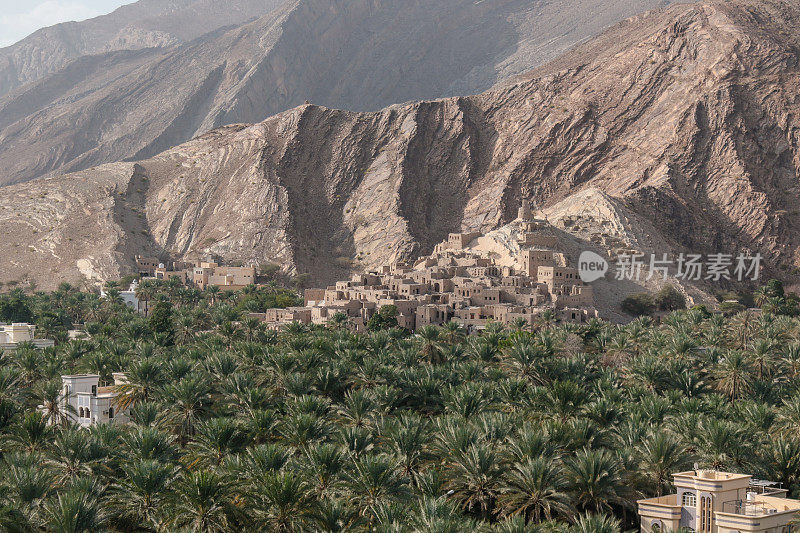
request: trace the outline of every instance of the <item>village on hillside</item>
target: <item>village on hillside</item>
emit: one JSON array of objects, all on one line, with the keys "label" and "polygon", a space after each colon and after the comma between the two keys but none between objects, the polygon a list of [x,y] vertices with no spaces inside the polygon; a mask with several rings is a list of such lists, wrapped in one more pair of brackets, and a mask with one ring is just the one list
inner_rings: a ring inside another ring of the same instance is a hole
[{"label": "village on hillside", "polygon": [[469,245],[482,235],[477,232],[450,234],[447,240],[439,244],[431,255],[420,258],[412,264],[399,262],[359,274],[325,289],[306,289],[305,306],[282,309],[271,309],[256,315],[272,329],[278,329],[290,323],[325,324],[332,320],[345,320],[357,331],[364,331],[372,317],[388,308],[398,326],[411,330],[430,325],[440,325],[450,321],[461,324],[469,331],[482,330],[490,321],[506,324],[533,324],[542,317],[561,322],[581,323],[598,316],[594,304],[592,288],[581,281],[577,269],[568,266],[566,257],[556,250],[557,239],[548,222],[535,218],[528,202],[524,201],[518,212],[520,258],[515,266],[498,265],[491,252],[469,249]]},{"label": "village on hillside", "polygon": [[[520,253],[514,264],[498,264],[492,252],[471,248],[470,244],[483,236],[480,232],[453,233],[429,255],[417,259],[413,264],[398,262],[358,274],[325,289],[305,289],[303,307],[276,308],[250,315],[263,321],[269,329],[277,330],[291,323],[324,325],[332,321],[346,321],[354,331],[364,331],[377,313],[389,314],[398,326],[412,331],[427,325],[439,325],[452,321],[460,324],[472,332],[484,329],[489,322],[533,325],[539,320],[581,323],[598,316],[591,287],[581,281],[578,270],[569,266],[566,256],[557,250],[558,239],[548,221],[535,218],[529,202],[524,201],[513,224],[517,226]],[[161,263],[158,258],[136,256],[137,272],[141,279],[177,280],[181,283],[202,289],[215,286],[223,290],[239,290],[256,282],[257,274],[255,266],[223,266],[209,257],[193,263],[183,262]],[[144,313],[147,302],[138,299],[135,280],[129,289],[118,294],[130,306]]]}]

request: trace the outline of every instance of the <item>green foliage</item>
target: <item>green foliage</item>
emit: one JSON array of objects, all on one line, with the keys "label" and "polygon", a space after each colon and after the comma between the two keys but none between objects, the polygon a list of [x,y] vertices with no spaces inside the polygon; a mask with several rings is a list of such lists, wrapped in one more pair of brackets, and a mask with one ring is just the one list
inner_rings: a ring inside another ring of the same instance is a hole
[{"label": "green foliage", "polygon": [[655,311],[656,307],[655,299],[648,293],[638,293],[629,296],[624,299],[621,304],[622,311],[630,315],[639,316],[650,315]]},{"label": "green foliage", "polygon": [[663,311],[674,311],[686,309],[686,300],[681,292],[671,285],[666,285],[654,296],[649,293],[639,293],[633,294],[625,298],[621,304],[621,310],[627,314],[634,316],[647,316],[653,314],[656,310]]},{"label": "green foliage", "polygon": [[373,332],[376,331],[394,328],[398,326],[398,322],[397,317],[399,313],[397,307],[393,305],[383,305],[370,319],[367,324],[368,330]]},{"label": "green foliage", "polygon": [[[469,336],[455,324],[422,327],[412,335],[396,328],[397,309],[380,309],[380,327],[361,335],[336,325],[293,327],[270,333],[246,314],[285,289],[248,287],[240,291],[196,291],[160,282],[143,287],[152,309],[146,319],[116,301],[62,287],[54,293],[11,294],[38,325],[54,319],[53,330],[60,333],[67,323],[86,323],[92,339],[66,342],[42,351],[25,346],[0,358],[0,529],[12,531],[505,531],[616,532],[636,529],[635,500],[673,492],[671,474],[698,462],[704,467],[744,472],[781,482],[796,497],[800,487],[800,318],[774,313],[767,304],[772,297],[789,302],[791,295],[764,294],[763,313],[744,312],[728,317],[698,309],[675,311],[657,324],[645,317],[622,326],[596,321],[582,325],[539,324],[534,330],[495,324],[479,336]],[[132,409],[132,424],[78,429],[58,400],[61,374],[96,372],[106,381],[114,371],[126,371],[129,382],[118,388],[118,407]]]},{"label": "green foliage", "polygon": [[303,301],[295,292],[284,288],[272,287],[259,287],[253,286],[250,290],[242,294],[239,298],[236,306],[236,310],[241,312],[262,313],[268,309],[275,308],[284,308],[303,305]]},{"label": "green foliage", "polygon": [[8,323],[19,322],[31,322],[33,318],[33,313],[23,293],[20,289],[15,289],[8,294],[0,295],[0,321]]},{"label": "green foliage", "polygon": [[719,308],[720,312],[729,317],[733,316],[737,314],[746,310],[746,307],[740,303],[736,301],[725,301],[719,304]]},{"label": "green foliage", "polygon": [[151,311],[148,320],[148,324],[152,332],[167,338],[167,343],[171,343],[175,333],[172,315],[172,305],[167,299],[163,299],[156,302]]},{"label": "green foliage", "polygon": [[760,289],[754,294],[755,304],[771,314],[794,316],[800,315],[800,298],[795,294],[786,294],[782,282],[773,279],[767,282],[765,286]]},{"label": "green foliage", "polygon": [[659,290],[654,299],[654,303],[657,308],[662,311],[672,311],[681,310],[686,308],[686,300],[683,294],[672,285],[668,285]]}]

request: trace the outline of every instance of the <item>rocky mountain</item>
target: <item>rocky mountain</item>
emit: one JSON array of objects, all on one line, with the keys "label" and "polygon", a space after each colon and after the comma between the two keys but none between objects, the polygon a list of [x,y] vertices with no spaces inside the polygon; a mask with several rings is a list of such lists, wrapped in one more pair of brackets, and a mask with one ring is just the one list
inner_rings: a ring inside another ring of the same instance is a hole
[{"label": "rocky mountain", "polygon": [[46,175],[83,170],[106,162],[145,159],[212,129],[233,123],[256,122],[310,100],[317,105],[361,111],[374,111],[393,103],[475,93],[545,62],[611,24],[643,10],[665,4],[665,0],[602,1],[590,0],[404,0],[239,0],[235,2],[143,0],[105,17],[41,30],[15,46],[0,51],[0,95],[0,133],[0,185],[21,182]]},{"label": "rocky mountain", "polygon": [[237,25],[270,12],[286,0],[231,0],[224,2],[209,0],[140,0],[119,8],[112,13],[81,22],[68,22],[41,29],[14,45],[0,49],[0,97],[24,84],[38,80],[60,70],[72,61],[83,56],[102,54],[108,52],[170,46],[191,41],[205,34],[225,27]]},{"label": "rocky mountain", "polygon": [[449,232],[464,229],[492,230],[512,220],[523,197],[537,201],[564,232],[589,244],[669,253],[687,250],[734,253],[744,249],[764,252],[774,273],[800,265],[800,218],[797,171],[800,166],[800,64],[800,39],[794,29],[800,21],[799,0],[706,0],[697,4],[677,5],[625,21],[546,66],[479,95],[391,106],[376,113],[358,113],[305,104],[256,124],[222,127],[177,147],[138,162],[107,164],[76,173],[3,188],[0,197],[0,222],[7,236],[0,271],[2,281],[33,279],[43,288],[67,280],[114,278],[131,270],[133,253],[157,253],[179,259],[210,251],[231,260],[275,262],[325,282],[357,269],[427,252]]}]

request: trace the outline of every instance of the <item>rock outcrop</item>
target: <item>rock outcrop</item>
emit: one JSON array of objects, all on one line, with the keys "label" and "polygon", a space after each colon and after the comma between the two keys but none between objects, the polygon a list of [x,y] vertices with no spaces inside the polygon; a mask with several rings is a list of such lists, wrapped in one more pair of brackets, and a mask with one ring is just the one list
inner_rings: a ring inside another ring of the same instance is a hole
[{"label": "rock outcrop", "polygon": [[308,101],[324,106],[370,112],[395,103],[478,92],[547,61],[609,25],[637,12],[665,3],[661,0],[561,0],[543,3],[531,0],[436,0],[238,0],[234,2],[146,0],[126,7],[106,17],[45,29],[11,48],[0,50],[0,95],[11,89],[0,101],[0,185],[26,181],[37,177],[75,171],[110,162],[148,158],[210,130],[227,124],[257,122]]},{"label": "rock outcrop", "polygon": [[357,113],[304,105],[255,124],[224,127],[138,163],[105,165],[80,172],[0,189],[0,222],[11,245],[0,259],[0,280],[33,279],[45,287],[64,280],[113,277],[130,270],[133,253],[152,252],[179,258],[210,251],[231,260],[280,263],[288,269],[311,273],[318,283],[339,278],[348,271],[429,252],[449,231],[492,230],[512,220],[523,197],[535,200],[556,218],[596,213],[596,228],[565,226],[565,231],[606,234],[627,246],[664,253],[688,250],[732,253],[747,249],[765,253],[774,272],[787,272],[800,264],[800,211],[797,207],[800,130],[799,41],[800,3],[796,0],[707,0],[699,4],[679,5],[626,21],[548,65],[480,95],[393,106],[375,113]]}]

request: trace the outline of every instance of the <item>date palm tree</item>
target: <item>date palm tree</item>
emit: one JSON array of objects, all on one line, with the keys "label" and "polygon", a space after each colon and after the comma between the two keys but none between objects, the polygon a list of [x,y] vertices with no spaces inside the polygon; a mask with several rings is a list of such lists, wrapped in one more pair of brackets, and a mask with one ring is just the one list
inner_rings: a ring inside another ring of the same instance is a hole
[{"label": "date palm tree", "polygon": [[48,424],[48,422],[43,413],[36,411],[29,411],[23,415],[21,419],[9,428],[8,432],[0,442],[3,446],[3,449],[10,449],[24,451],[30,454],[44,450],[49,445],[51,437],[54,433],[54,428]]},{"label": "date palm tree", "polygon": [[241,452],[246,447],[248,440],[246,433],[241,429],[240,424],[233,418],[214,418],[206,422],[201,422],[197,428],[196,440],[190,444],[188,452],[193,466],[197,465],[206,468],[220,466],[227,455]]},{"label": "date palm tree", "polygon": [[619,520],[607,514],[586,514],[581,515],[570,531],[574,533],[620,533],[621,529],[621,525]]},{"label": "date palm tree", "polygon": [[455,344],[460,342],[466,336],[463,326],[457,322],[450,321],[442,325],[440,333],[443,342],[450,344]]},{"label": "date palm tree", "polygon": [[626,487],[622,480],[619,460],[606,450],[598,450],[584,449],[565,461],[566,474],[569,484],[569,493],[576,507],[582,510],[600,513],[610,511],[613,505],[623,505],[627,503],[626,494]]},{"label": "date palm tree", "polygon": [[654,487],[655,495],[660,497],[667,491],[671,484],[671,477],[674,472],[680,471],[691,462],[691,457],[686,451],[684,446],[677,437],[662,431],[658,431],[649,434],[636,449],[636,455],[639,465],[639,474],[648,481],[649,486]]},{"label": "date palm tree", "polygon": [[769,373],[772,369],[774,361],[773,356],[774,347],[773,343],[765,339],[759,339],[751,346],[751,359],[758,372],[758,380],[763,380],[765,373]]},{"label": "date palm tree", "polygon": [[152,280],[141,280],[136,287],[135,292],[136,298],[143,303],[144,314],[146,318],[149,314],[149,302],[156,296],[157,292],[156,286],[154,284]]},{"label": "date palm tree", "polygon": [[778,410],[778,424],[788,435],[798,435],[800,431],[800,394],[795,394],[794,396],[784,399]]},{"label": "date palm tree", "polygon": [[60,380],[51,380],[42,383],[35,389],[34,396],[42,410],[48,423],[52,425],[65,427],[78,417],[75,409],[64,396],[62,385]]},{"label": "date palm tree", "polygon": [[284,533],[291,533],[303,531],[306,520],[309,515],[314,503],[313,498],[308,494],[306,485],[301,478],[293,473],[272,471],[259,476],[254,479],[254,483],[249,487],[247,493],[253,512],[253,517],[260,530]]},{"label": "date palm tree", "polygon": [[308,478],[313,480],[312,488],[316,494],[328,494],[341,484],[341,474],[345,466],[346,456],[341,446],[330,443],[323,443],[309,447],[304,451],[305,459],[303,466]]},{"label": "date palm tree", "polygon": [[502,364],[512,375],[533,383],[540,384],[544,383],[542,368],[540,366],[546,355],[529,339],[516,339],[509,349],[503,355]]},{"label": "date palm tree", "polygon": [[311,530],[323,533],[343,533],[351,531],[356,531],[363,521],[351,507],[341,500],[335,499],[325,499],[316,503],[309,511],[307,521]]},{"label": "date palm tree", "polygon": [[128,524],[141,524],[155,531],[164,531],[168,514],[166,510],[171,494],[172,487],[178,475],[179,467],[151,459],[141,459],[123,466],[123,473],[111,487],[109,500],[110,512],[116,519]]},{"label": "date palm tree", "polygon": [[713,372],[717,381],[716,384],[717,389],[728,397],[731,403],[735,403],[736,399],[742,394],[750,390],[752,381],[751,370],[751,366],[742,352],[737,350],[729,350]]},{"label": "date palm tree", "polygon": [[[4,478],[7,491],[3,498],[17,510],[23,513],[24,518],[31,523],[37,523],[41,521],[42,507],[56,487],[55,477],[48,467],[42,465],[42,458],[37,454],[28,454],[15,453],[6,455],[3,466],[5,473]],[[7,529],[14,532],[13,528]]]},{"label": "date palm tree", "polygon": [[526,520],[538,523],[544,519],[550,520],[556,517],[568,517],[572,515],[573,511],[569,496],[566,492],[568,485],[561,466],[558,462],[546,457],[533,457],[522,463],[515,463],[503,483],[498,502],[501,517],[524,516]]},{"label": "date palm tree", "polygon": [[388,446],[397,458],[401,466],[400,473],[409,478],[414,486],[422,464],[430,457],[429,445],[431,441],[431,432],[429,423],[423,418],[410,415],[400,416],[397,422],[389,428],[385,435]]},{"label": "date palm tree", "polygon": [[198,375],[189,375],[180,381],[170,384],[165,388],[163,393],[166,410],[164,414],[164,423],[175,431],[182,445],[195,435],[198,424],[208,417],[213,411],[212,389],[208,381]]},{"label": "date palm tree", "polygon": [[132,461],[156,461],[164,463],[174,463],[179,457],[179,449],[175,443],[176,437],[163,431],[156,427],[139,427],[125,433],[122,437],[121,442],[124,456]]},{"label": "date palm tree", "polygon": [[120,410],[126,410],[135,407],[138,403],[148,401],[153,396],[153,390],[157,389],[164,381],[165,377],[161,363],[153,357],[146,357],[131,364],[125,373],[125,382],[115,386],[115,403]]},{"label": "date palm tree", "polygon": [[749,451],[748,438],[743,427],[726,420],[714,418],[708,418],[704,422],[698,435],[699,453],[704,463],[718,470],[735,467],[743,467],[748,459]]},{"label": "date palm tree", "polygon": [[443,363],[443,354],[441,349],[440,336],[440,331],[436,326],[428,325],[418,329],[416,334],[418,339],[419,349],[420,354],[424,360],[432,364],[438,364]]},{"label": "date palm tree", "polygon": [[500,491],[503,470],[501,461],[494,449],[486,444],[480,443],[469,446],[465,453],[456,455],[448,462],[447,467],[449,481],[446,486],[453,498],[464,510],[475,513],[485,519],[492,515],[495,510],[495,504]]},{"label": "date palm tree", "polygon": [[43,522],[45,530],[55,533],[92,533],[101,532],[106,530],[107,517],[101,506],[99,501],[95,494],[79,489],[73,489],[59,492],[55,499],[48,501],[45,505],[43,511]]},{"label": "date palm tree", "polygon": [[90,477],[96,469],[100,467],[108,451],[90,434],[82,429],[63,429],[57,434],[46,455],[45,463],[57,474],[58,483],[64,484],[78,477]]},{"label": "date palm tree", "polygon": [[345,485],[351,496],[351,500],[359,512],[360,516],[365,518],[368,522],[373,522],[373,514],[380,505],[404,502],[410,494],[408,486],[408,479],[401,475],[395,468],[395,461],[390,457],[374,455],[368,455],[354,462],[348,470],[345,480]]},{"label": "date palm tree", "polygon": [[240,512],[234,504],[232,485],[229,479],[220,474],[207,470],[203,470],[196,472],[186,472],[175,484],[175,490],[172,494],[170,509],[170,527],[177,528],[182,531],[201,533],[226,533],[238,530],[237,525],[237,516]]},{"label": "date palm tree", "polygon": [[18,347],[13,356],[13,362],[19,371],[19,378],[22,383],[29,387],[41,376],[42,360],[41,353],[30,345]]}]

